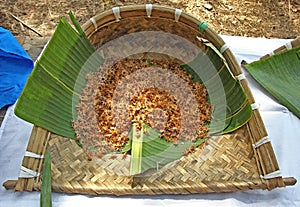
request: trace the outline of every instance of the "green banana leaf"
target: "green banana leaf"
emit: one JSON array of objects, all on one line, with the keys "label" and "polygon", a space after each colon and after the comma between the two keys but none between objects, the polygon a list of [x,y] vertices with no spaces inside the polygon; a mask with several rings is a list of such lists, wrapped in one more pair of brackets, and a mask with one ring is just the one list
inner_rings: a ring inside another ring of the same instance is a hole
[{"label": "green banana leaf", "polygon": [[[208,91],[208,101],[215,107],[209,125],[209,135],[229,133],[233,131],[245,124],[251,117],[252,113],[252,108],[240,83],[232,74],[225,60],[222,56],[212,44],[208,43],[206,50],[199,52],[195,59],[188,63],[180,66],[193,76],[192,77],[193,81],[197,81],[205,85]],[[196,147],[200,144],[206,140],[204,139],[200,139],[195,142],[183,142],[183,144],[175,145],[159,137],[159,133],[150,128],[146,131],[150,131],[149,136],[143,133],[139,134],[140,138],[136,138],[135,132],[136,130],[133,125],[133,132],[129,134],[130,138],[125,147],[125,151],[131,150],[131,165],[130,172],[133,176],[146,171],[146,170],[164,165],[180,158],[182,154],[189,146],[193,145]],[[149,128],[147,125],[143,127]]]},{"label": "green banana leaf", "polygon": [[[71,16],[75,29],[63,18],[60,21],[54,34],[40,58],[37,62],[17,103],[15,110],[16,115],[23,119],[57,134],[70,138],[76,137],[71,121],[76,119],[76,106],[80,99],[80,95],[86,83],[85,80],[86,74],[98,70],[103,63],[103,59],[91,44],[78,24],[72,15]],[[209,124],[210,129],[209,134],[226,133],[231,132],[244,124],[250,119],[252,112],[251,107],[243,90],[240,84],[231,73],[224,59],[221,55],[213,46],[208,44],[205,50],[201,52],[193,61],[181,66],[192,75],[194,81],[199,81],[207,87],[209,95],[208,100],[213,104],[214,108],[211,121]],[[150,134],[141,133],[142,142],[137,141],[136,133],[130,132],[130,139],[123,149],[123,151],[127,151],[131,150],[132,155],[131,172],[132,175],[137,174],[151,168],[156,168],[164,165],[181,157],[183,152],[191,145],[197,146],[205,140],[200,140],[195,143],[186,142],[183,144],[175,145],[159,137],[157,132],[153,129],[149,128]]]},{"label": "green banana leaf", "polygon": [[[200,139],[194,142],[189,141],[189,142],[184,141],[180,141],[179,144],[175,145],[171,142],[166,141],[165,139],[160,137],[160,133],[156,130],[144,124],[140,131],[137,130],[135,125],[133,125],[129,133],[130,138],[124,147],[122,151],[123,153],[131,150],[131,156],[130,175],[136,175],[146,171],[153,168],[158,169],[167,164],[171,162],[180,158],[185,150],[192,145],[196,148],[198,146],[206,140],[206,138]],[[144,133],[145,130],[148,133]]]},{"label": "green banana leaf", "polygon": [[40,206],[43,207],[51,207],[52,205],[52,194],[51,175],[51,162],[50,151],[46,150],[45,157],[43,175],[41,192],[40,197]]},{"label": "green banana leaf", "polygon": [[300,118],[300,59],[300,46],[294,48],[264,59],[245,65],[246,68],[256,81],[272,95],[282,104],[284,105],[298,117]]},{"label": "green banana leaf", "polygon": [[[21,118],[36,125],[63,136],[71,138],[76,138],[75,133],[73,128],[71,122],[76,116],[76,112],[75,107],[79,100],[79,95],[85,86],[85,76],[87,72],[97,71],[103,60],[81,30],[76,27],[79,30],[75,31],[65,18],[62,18],[59,23],[55,32],[48,44],[39,60],[35,64],[34,68],[15,107],[15,114]],[[74,25],[78,24],[73,18]]]},{"label": "green banana leaf", "polygon": [[208,100],[214,107],[210,124],[210,134],[225,133],[231,132],[243,125],[251,118],[252,112],[251,106],[245,93],[240,83],[232,74],[224,58],[211,43],[207,43],[207,49],[199,53],[195,59],[188,63],[180,66],[193,76],[193,81],[197,81],[205,85],[208,91]]}]

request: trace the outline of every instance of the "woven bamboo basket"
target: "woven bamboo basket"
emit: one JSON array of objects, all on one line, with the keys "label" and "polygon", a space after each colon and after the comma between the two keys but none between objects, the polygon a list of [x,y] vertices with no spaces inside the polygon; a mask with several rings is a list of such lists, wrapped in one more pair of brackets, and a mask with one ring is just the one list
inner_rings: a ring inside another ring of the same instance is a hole
[{"label": "woven bamboo basket", "polygon": [[283,52],[292,48],[294,48],[300,46],[300,37],[297,37],[297,38],[278,48],[271,52],[271,53],[264,56],[259,59],[264,59],[271,56],[273,54],[277,54]]},{"label": "woven bamboo basket", "polygon": [[[267,137],[267,133],[258,110],[254,108],[252,116],[249,122],[237,130],[229,134],[211,137],[202,149],[183,157],[178,160],[167,165],[159,171],[148,176],[140,177],[128,176],[128,160],[118,157],[110,161],[100,163],[96,161],[88,161],[84,151],[73,140],[57,135],[38,126],[34,126],[26,151],[39,155],[43,155],[47,146],[51,153],[52,189],[56,192],[87,194],[135,195],[140,194],[154,195],[159,194],[183,194],[221,192],[231,192],[243,190],[262,189],[271,190],[278,187],[284,187],[288,185],[294,185],[296,181],[294,178],[282,178],[279,173],[279,167],[271,143],[267,142],[256,145]],[[233,55],[219,35],[204,23],[187,14],[175,9],[158,6],[148,6],[130,6],[118,8],[99,14],[83,25],[83,29],[91,42],[97,49],[109,41],[123,35],[141,31],[162,31],[178,35],[187,39],[197,45],[197,36],[207,39],[223,54],[233,75],[238,77],[242,72]],[[7,187],[13,187],[17,191],[41,190],[41,179],[43,159],[40,157],[24,156],[22,166],[37,173],[31,178],[19,178],[17,182],[6,182]],[[245,79],[240,81],[248,97],[249,103],[256,104]]]}]

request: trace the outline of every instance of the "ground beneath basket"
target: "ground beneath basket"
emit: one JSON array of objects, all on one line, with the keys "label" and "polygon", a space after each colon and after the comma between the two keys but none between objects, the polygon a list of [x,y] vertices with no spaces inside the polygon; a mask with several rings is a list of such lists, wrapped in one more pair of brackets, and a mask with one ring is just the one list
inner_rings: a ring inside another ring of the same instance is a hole
[{"label": "ground beneath basket", "polygon": [[89,18],[102,11],[116,6],[151,3],[161,5],[167,5],[175,8],[179,8],[206,22],[220,34],[257,37],[278,38],[294,38],[300,34],[300,4],[299,0],[250,0],[243,1],[231,0],[212,0],[208,1],[204,0],[86,0],[82,1],[72,0],[46,0],[42,1],[34,0],[25,1],[21,0],[5,0],[0,3],[0,25],[12,31],[14,35],[36,36],[38,35],[24,25],[26,25],[35,30],[43,36],[52,36],[60,17],[67,16],[68,11],[72,11],[81,24],[85,23]]}]

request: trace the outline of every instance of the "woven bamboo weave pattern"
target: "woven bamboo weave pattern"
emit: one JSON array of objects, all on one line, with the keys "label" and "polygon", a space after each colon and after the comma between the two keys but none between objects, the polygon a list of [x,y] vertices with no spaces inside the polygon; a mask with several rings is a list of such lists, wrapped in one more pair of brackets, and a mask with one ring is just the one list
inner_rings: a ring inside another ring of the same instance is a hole
[{"label": "woven bamboo weave pattern", "polygon": [[[51,152],[52,164],[53,190],[59,192],[63,192],[87,194],[114,194],[118,195],[133,194],[182,194],[195,193],[222,192],[252,189],[255,188],[265,188],[266,186],[260,178],[257,167],[253,167],[256,163],[250,139],[245,126],[233,134],[229,135],[218,136],[211,138],[203,148],[196,151],[196,152],[183,157],[179,160],[165,166],[160,170],[149,175],[138,177],[127,176],[129,165],[129,159],[116,158],[112,159],[107,159],[104,163],[100,163],[96,160],[88,161],[85,153],[74,141],[52,134],[48,146]],[[36,190],[40,189],[40,181],[35,186]]]}]

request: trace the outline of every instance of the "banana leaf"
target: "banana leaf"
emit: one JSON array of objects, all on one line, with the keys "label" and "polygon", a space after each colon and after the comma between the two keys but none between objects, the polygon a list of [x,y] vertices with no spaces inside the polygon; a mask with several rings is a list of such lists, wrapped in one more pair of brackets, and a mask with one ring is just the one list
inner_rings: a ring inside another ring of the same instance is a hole
[{"label": "banana leaf", "polygon": [[[63,17],[60,21],[54,34],[34,68],[18,101],[15,110],[16,115],[23,119],[57,134],[70,138],[76,137],[71,121],[76,119],[76,106],[80,99],[80,95],[86,83],[85,77],[87,73],[98,71],[103,62],[103,58],[97,53],[72,15],[71,16],[75,29]],[[209,95],[208,99],[214,107],[211,120],[209,124],[210,129],[209,134],[226,133],[231,132],[244,124],[250,119],[252,112],[251,108],[243,89],[240,84],[231,73],[223,57],[216,50],[213,46],[208,44],[202,52],[192,61],[182,66],[182,68],[188,71],[192,76],[194,81],[199,81],[205,85]],[[136,133],[129,133],[130,139],[123,149],[123,151],[127,151],[131,150],[132,155],[131,172],[132,175],[137,174],[151,168],[157,168],[162,166],[181,157],[183,152],[191,145],[197,146],[205,140],[200,139],[196,143],[186,142],[176,145],[159,137],[155,130],[145,126],[149,128],[149,135],[142,132],[142,142],[137,141]]]},{"label": "banana leaf", "polygon": [[67,22],[65,18],[62,18],[59,23],[53,36],[47,45],[40,59],[36,62],[33,70],[15,107],[15,114],[21,118],[36,125],[44,128],[50,131],[69,138],[76,138],[75,133],[73,128],[71,122],[76,116],[75,106],[77,105],[82,90],[85,86],[85,77],[87,72],[97,71],[103,60],[81,30],[74,18],[72,18],[77,30],[74,30],[72,26]]},{"label": "banana leaf", "polygon": [[51,162],[50,151],[46,150],[45,157],[43,172],[42,187],[40,197],[40,206],[43,207],[51,207],[52,205],[52,194],[51,175]]},{"label": "banana leaf", "polygon": [[[156,130],[144,124],[141,130],[137,130],[135,125],[133,125],[130,131],[129,135],[130,139],[129,140],[124,147],[122,151],[123,153],[131,150],[131,156],[130,175],[137,175],[150,169],[154,168],[158,170],[165,165],[171,162],[180,158],[185,150],[191,146],[197,147],[206,140],[206,138],[200,139],[194,142],[188,141],[179,141],[179,144],[175,145],[171,142],[166,141],[166,139],[160,137],[160,133]],[[144,133],[145,130],[148,133]]]},{"label": "banana leaf", "polygon": [[[224,58],[223,57],[212,44],[208,43],[206,49],[198,54],[192,61],[180,66],[193,76],[192,77],[193,81],[197,81],[205,85],[208,91],[208,101],[214,106],[214,110],[211,116],[211,120],[209,124],[209,134],[212,135],[228,133],[237,129],[243,125],[251,118],[252,112],[251,106],[243,89],[240,83],[232,74]],[[158,168],[180,158],[182,154],[189,146],[193,145],[196,147],[206,140],[204,139],[200,139],[195,142],[183,142],[183,144],[175,145],[160,138],[158,133],[155,130],[143,125],[150,132],[148,136],[142,132],[139,134],[140,138],[136,138],[135,132],[136,130],[133,125],[133,133],[130,133],[130,138],[125,147],[126,151],[131,150],[132,155],[130,173],[133,175],[137,175],[153,168]]]},{"label": "banana leaf", "polygon": [[213,105],[214,109],[211,116],[210,129],[210,134],[222,134],[232,132],[243,125],[251,118],[252,112],[251,106],[245,93],[239,81],[232,74],[224,58],[218,50],[210,43],[206,43],[207,47],[204,51],[198,53],[195,59],[188,63],[180,66],[193,76],[193,81],[198,81],[206,86],[208,93],[208,101]]},{"label": "banana leaf", "polygon": [[264,88],[282,104],[284,105],[298,117],[300,118],[300,89],[299,91],[300,83],[300,45],[290,50],[276,54],[273,56],[245,65],[245,66],[248,71],[260,85]]}]

